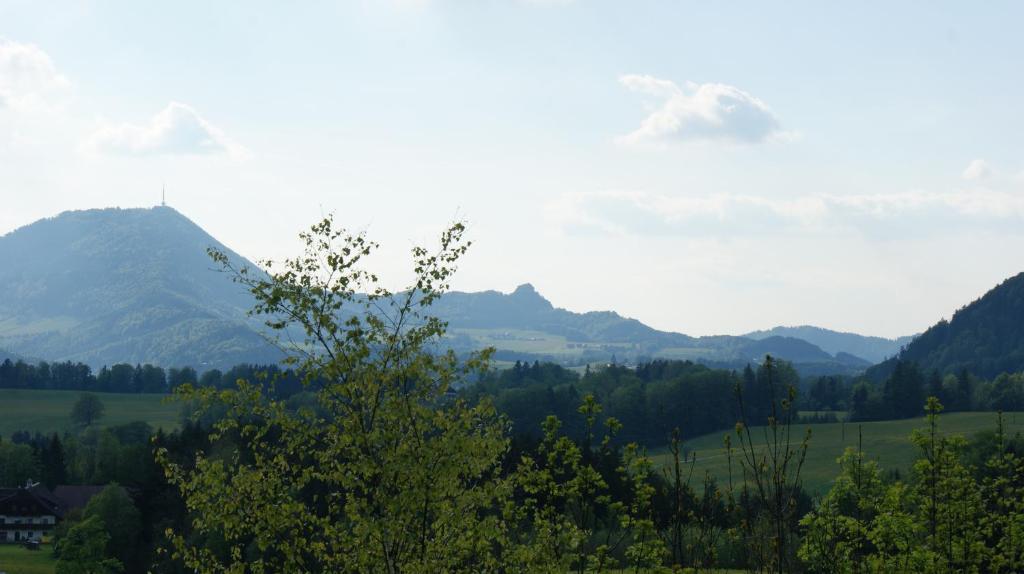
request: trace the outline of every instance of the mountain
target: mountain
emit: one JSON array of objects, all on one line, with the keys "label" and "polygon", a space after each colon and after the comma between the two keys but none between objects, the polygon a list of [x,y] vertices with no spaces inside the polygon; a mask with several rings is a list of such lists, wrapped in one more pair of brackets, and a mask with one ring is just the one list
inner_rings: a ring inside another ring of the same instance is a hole
[{"label": "mountain", "polygon": [[813,326],[804,325],[795,327],[780,326],[767,330],[761,330],[745,334],[744,337],[758,340],[774,336],[794,337],[806,341],[833,355],[843,353],[857,357],[873,364],[878,363],[896,355],[901,348],[913,340],[913,336],[906,336],[895,339],[861,335],[847,332],[840,332]]},{"label": "mountain", "polygon": [[742,353],[751,358],[762,357],[767,354],[783,357],[791,361],[803,363],[811,363],[832,362],[836,358],[817,346],[802,339],[792,337],[774,336],[753,341],[741,347]]},{"label": "mountain", "polygon": [[[121,362],[222,369],[241,362],[274,362],[281,354],[261,337],[262,325],[245,314],[252,304],[250,293],[215,268],[205,251],[211,246],[226,253],[236,266],[253,265],[233,252],[174,209],[161,207],[149,209],[106,209],[66,212],[0,236],[0,347],[14,356],[80,361],[97,367]],[[610,361],[628,362],[656,358],[684,359],[738,368],[770,354],[793,362],[805,373],[860,373],[868,365],[845,347],[838,354],[783,332],[754,337],[695,337],[659,330],[611,311],[577,313],[555,307],[532,286],[524,283],[509,294],[493,291],[445,294],[430,311],[449,322],[448,346],[460,352],[495,346],[498,360],[551,360],[566,364]]]},{"label": "mountain", "polygon": [[433,307],[432,312],[448,321],[450,327],[457,329],[514,329],[538,331],[558,336],[574,342],[589,343],[629,342],[636,345],[679,346],[690,346],[697,343],[697,339],[677,333],[658,331],[634,319],[625,318],[612,311],[576,313],[555,307],[529,284],[523,284],[507,295],[494,291],[471,293],[454,292],[447,294]]},{"label": "mountain", "polygon": [[26,359],[20,355],[10,352],[0,348],[0,362],[8,360],[13,361],[11,362],[20,360],[25,361]]},{"label": "mountain", "polygon": [[151,362],[162,366],[191,365],[200,368],[223,367],[242,362],[276,361],[280,354],[260,336],[257,325],[245,315],[252,302],[246,290],[215,269],[205,250],[210,246],[224,251],[238,265],[251,265],[172,208],[159,207],[150,209],[104,209],[68,212],[36,222],[0,237],[0,337],[0,347],[22,355],[43,357],[49,360],[74,360],[94,365]]},{"label": "mountain", "polygon": [[614,359],[623,362],[654,358],[686,359],[727,367],[741,367],[747,363],[760,361],[767,353],[793,362],[805,373],[855,373],[863,371],[871,363],[847,354],[835,356],[804,340],[785,336],[765,336],[757,339],[731,336],[692,337],[684,334],[657,330],[638,321],[610,311],[578,313],[555,307],[529,284],[523,284],[508,294],[492,291],[469,293],[456,292],[445,294],[431,311],[449,323],[450,345],[459,350],[469,350],[489,346],[496,347],[498,360],[550,360],[573,364]]},{"label": "mountain", "polygon": [[[943,320],[915,338],[897,358],[901,360],[913,361],[926,372],[936,370],[943,374],[954,373],[966,368],[971,374],[990,379],[1001,373],[1024,371],[1024,272],[1006,280],[975,301],[957,311],[950,320]],[[891,359],[867,371],[868,376],[877,380],[883,379],[894,370],[896,359]]]}]

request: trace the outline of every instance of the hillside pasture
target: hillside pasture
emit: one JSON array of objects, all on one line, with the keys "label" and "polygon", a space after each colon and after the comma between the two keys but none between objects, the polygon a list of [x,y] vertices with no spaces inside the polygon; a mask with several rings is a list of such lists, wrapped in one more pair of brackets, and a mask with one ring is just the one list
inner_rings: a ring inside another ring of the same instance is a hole
[{"label": "hillside pasture", "polygon": [[[792,435],[794,443],[799,443],[808,428],[812,433],[802,475],[804,488],[814,496],[827,492],[839,470],[836,461],[846,447],[856,447],[858,443],[858,428],[862,431],[864,452],[869,459],[876,460],[883,470],[894,470],[907,477],[918,450],[909,442],[912,431],[925,425],[923,417],[909,419],[856,423],[845,422],[793,426]],[[723,486],[729,481],[729,459],[723,445],[724,436],[731,433],[735,452],[732,458],[732,474],[734,482],[741,479],[740,455],[735,431],[725,431],[701,436],[685,442],[685,449],[696,456],[691,481],[692,486],[698,486],[708,471]],[[940,416],[939,427],[943,434],[957,434],[968,437],[980,431],[996,429],[997,414],[993,412],[946,413]],[[1024,412],[1004,413],[1004,423],[1008,435],[1024,431]],[[670,456],[665,448],[651,452],[657,466],[669,465]],[[764,443],[764,427],[753,427],[750,431],[756,445]]]},{"label": "hillside pasture", "polygon": [[[73,406],[82,393],[77,391],[30,390],[24,389],[0,389],[0,436],[9,437],[13,432],[24,430],[46,434],[71,430],[72,426],[69,416]],[[156,428],[171,430],[178,427],[181,404],[165,400],[167,395],[145,394],[95,393],[105,407],[105,414],[98,424],[102,426],[114,426],[136,421],[144,421]]]},{"label": "hillside pasture", "polygon": [[[613,341],[590,342],[572,341],[563,336],[542,331],[518,329],[453,327],[449,329],[449,335],[468,337],[476,348],[493,347],[500,350],[546,357],[556,360],[568,361],[579,360],[586,352],[611,355],[617,352],[623,354],[642,352],[640,346],[628,341]],[[733,356],[727,352],[723,353],[720,349],[703,347],[666,347],[655,350],[652,354],[653,358],[674,360],[727,359]]]}]

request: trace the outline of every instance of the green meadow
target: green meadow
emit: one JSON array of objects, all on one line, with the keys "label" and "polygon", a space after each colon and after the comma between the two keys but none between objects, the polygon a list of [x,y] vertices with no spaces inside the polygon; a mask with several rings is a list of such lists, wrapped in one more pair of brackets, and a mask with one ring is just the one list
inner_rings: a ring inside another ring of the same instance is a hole
[{"label": "green meadow", "polygon": [[52,574],[55,570],[55,561],[50,545],[44,545],[40,550],[30,551],[19,545],[9,544],[0,545],[0,571],[9,574]]},{"label": "green meadow", "polygon": [[[857,446],[859,428],[863,436],[863,448],[868,457],[878,461],[882,469],[899,471],[905,477],[917,453],[909,439],[911,432],[923,426],[923,418],[860,423],[837,423],[793,425],[794,442],[799,441],[807,429],[811,430],[811,440],[802,474],[805,488],[816,495],[827,491],[838,470],[836,460],[847,446]],[[6,437],[18,430],[47,433],[70,430],[69,412],[81,393],[74,391],[53,391],[0,389],[0,436]],[[105,415],[100,422],[100,426],[112,426],[142,420],[156,428],[173,429],[179,425],[180,405],[162,395],[97,393],[105,408]],[[723,446],[723,437],[728,433],[734,435],[733,444],[737,444],[734,431],[720,431],[685,441],[685,448],[697,459],[692,465],[692,484],[697,485],[707,471],[724,484],[729,479],[729,459]],[[943,414],[940,418],[940,429],[945,433],[969,436],[977,432],[995,427],[997,414],[988,412]],[[1024,413],[1004,413],[1004,421],[1008,433],[1024,432]],[[662,465],[670,463],[667,449],[659,448],[651,451],[656,463]],[[740,475],[738,451],[733,458],[733,478],[738,479]],[[763,434],[763,427],[750,429],[756,443]]]},{"label": "green meadow", "polygon": [[[55,432],[60,433],[71,428],[69,414],[81,393],[76,391],[29,390],[18,389],[0,389],[0,436],[9,437],[11,433],[21,430],[36,431],[46,434]],[[95,393],[105,406],[105,415],[99,422],[99,426],[112,426],[142,420],[157,428],[168,430],[176,428],[179,422],[180,405],[166,400],[165,395],[139,394]]]},{"label": "green meadow", "polygon": [[[804,486],[811,494],[822,494],[828,490],[838,471],[836,460],[847,446],[856,447],[858,443],[858,429],[862,434],[864,451],[869,458],[877,461],[882,469],[899,471],[904,478],[909,471],[917,453],[909,438],[914,429],[924,427],[924,418],[858,423],[835,423],[804,425],[793,425],[792,434],[795,444],[800,441],[808,428],[812,433],[802,473]],[[685,442],[686,449],[697,457],[692,466],[691,485],[697,487],[707,471],[723,485],[729,480],[729,459],[723,445],[723,439],[726,434],[732,434],[734,448],[738,446],[734,431],[725,431],[701,436]],[[947,413],[940,416],[939,430],[946,434],[957,434],[969,437],[978,431],[995,429],[997,414],[990,412]],[[1024,412],[1004,413],[1004,423],[1008,434],[1024,432]],[[657,465],[668,465],[671,457],[663,447],[652,452]],[[738,450],[732,460],[733,479],[739,480],[741,473]],[[754,427],[750,431],[756,445],[764,440],[764,427]]]}]

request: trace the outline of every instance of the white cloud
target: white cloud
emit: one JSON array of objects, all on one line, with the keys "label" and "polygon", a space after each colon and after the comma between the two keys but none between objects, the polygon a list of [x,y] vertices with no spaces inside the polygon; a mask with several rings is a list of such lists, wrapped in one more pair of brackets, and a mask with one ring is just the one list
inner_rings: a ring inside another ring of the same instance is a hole
[{"label": "white cloud", "polygon": [[649,141],[684,140],[720,140],[744,143],[759,143],[787,136],[781,127],[779,120],[764,102],[748,93],[730,85],[714,83],[696,84],[689,81],[684,90],[671,81],[644,75],[624,75],[618,80],[629,90],[656,98],[661,101],[643,121],[638,129],[620,139],[628,144]]},{"label": "white cloud", "polygon": [[8,108],[17,111],[45,110],[55,103],[67,92],[71,85],[70,81],[58,72],[48,54],[36,46],[29,44],[24,44],[0,38],[0,108]]},{"label": "white cloud", "polygon": [[992,166],[986,161],[982,159],[974,159],[967,167],[962,174],[962,177],[967,180],[985,180],[991,178],[994,172]]},{"label": "white cloud", "polygon": [[144,125],[125,123],[116,125],[108,124],[102,125],[92,136],[86,144],[86,148],[97,152],[127,155],[195,155],[224,153],[235,159],[243,159],[249,155],[246,149],[232,140],[221,130],[207,121],[193,107],[172,101],[168,106],[154,116]]},{"label": "white cloud", "polygon": [[1017,220],[1024,219],[1024,195],[1018,191],[998,190],[981,187],[942,192],[914,191],[889,194],[871,194],[829,197],[830,202],[838,209],[846,209],[877,218],[889,218],[922,213],[951,215],[955,216],[996,220]]},{"label": "white cloud", "polygon": [[1004,223],[1019,229],[1024,221],[1024,194],[1012,191],[978,188],[939,192],[913,191],[890,193],[844,195],[810,194],[786,198],[779,198],[742,194],[719,194],[703,196],[673,196],[640,192],[613,191],[565,194],[548,204],[545,211],[547,219],[563,230],[573,233],[620,235],[736,235],[847,228],[888,237],[895,231],[910,236],[926,233],[942,233],[955,226],[976,225],[984,228]]},{"label": "white cloud", "polygon": [[703,196],[673,196],[640,192],[606,191],[602,192],[565,194],[545,207],[547,217],[563,229],[574,232],[620,235],[716,235],[725,230],[731,233],[749,231],[777,222],[786,222],[792,225],[813,226],[828,214],[829,204],[824,196],[805,196],[792,199],[772,199],[754,195],[734,194],[719,194]]}]

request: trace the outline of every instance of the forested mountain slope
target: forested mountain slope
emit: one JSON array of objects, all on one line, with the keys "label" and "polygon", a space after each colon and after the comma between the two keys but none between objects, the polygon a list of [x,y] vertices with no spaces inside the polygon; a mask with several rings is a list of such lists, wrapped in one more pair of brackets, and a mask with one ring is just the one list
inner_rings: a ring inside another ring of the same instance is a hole
[{"label": "forested mountain slope", "polygon": [[38,356],[50,360],[73,360],[95,365],[125,362],[222,367],[246,361],[273,361],[280,355],[254,330],[254,324],[245,314],[251,303],[247,292],[215,269],[205,250],[210,246],[224,251],[240,265],[248,263],[176,211],[165,206],[151,209],[108,209],[68,212],[33,223],[0,238],[0,346],[22,355]]},{"label": "forested mountain slope", "polygon": [[[925,373],[936,369],[939,373],[955,373],[965,369],[975,376],[990,378],[1004,372],[1016,372],[1024,370],[1024,272],[1006,280],[975,301],[957,311],[950,320],[943,320],[915,338],[900,355],[899,359],[916,362]],[[894,359],[871,368],[868,373],[873,379],[882,380],[894,369]]]}]

